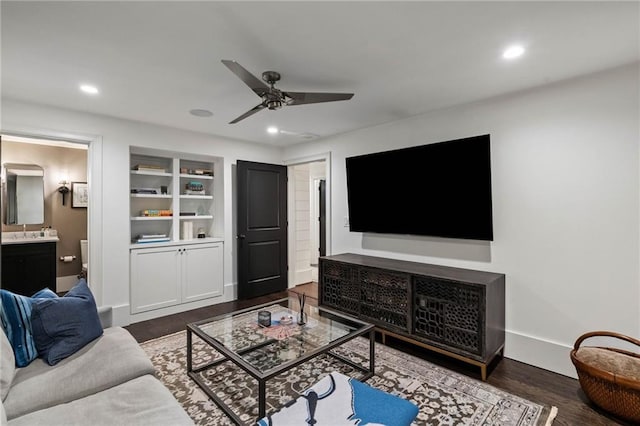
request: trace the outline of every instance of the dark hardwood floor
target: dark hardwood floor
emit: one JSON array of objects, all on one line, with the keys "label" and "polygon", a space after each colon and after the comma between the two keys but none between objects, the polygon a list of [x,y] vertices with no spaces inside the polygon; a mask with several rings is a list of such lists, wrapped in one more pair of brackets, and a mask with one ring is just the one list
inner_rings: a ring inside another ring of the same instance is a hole
[{"label": "dark hardwood floor", "polygon": [[[583,393],[577,380],[507,358],[495,360],[490,368],[487,383],[508,392],[533,401],[558,407],[558,414],[553,425],[586,425],[590,426],[607,425],[630,425],[600,410],[588,401]],[[139,343],[141,342],[186,329],[186,324],[285,297],[294,296],[298,293],[305,293],[309,304],[317,306],[317,282],[301,285],[287,291],[244,301],[235,301],[197,309],[147,321],[132,324],[126,327]],[[480,369],[387,336],[386,344],[436,364],[480,380]]]}]

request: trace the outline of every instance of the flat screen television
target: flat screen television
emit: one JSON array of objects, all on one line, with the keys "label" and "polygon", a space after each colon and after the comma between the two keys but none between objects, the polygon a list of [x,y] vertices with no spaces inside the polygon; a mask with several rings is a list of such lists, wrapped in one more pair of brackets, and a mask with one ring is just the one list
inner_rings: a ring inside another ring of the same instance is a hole
[{"label": "flat screen television", "polygon": [[449,238],[493,241],[490,145],[490,134],[477,136],[346,158],[346,164],[349,222],[350,231],[358,232],[433,236]]}]

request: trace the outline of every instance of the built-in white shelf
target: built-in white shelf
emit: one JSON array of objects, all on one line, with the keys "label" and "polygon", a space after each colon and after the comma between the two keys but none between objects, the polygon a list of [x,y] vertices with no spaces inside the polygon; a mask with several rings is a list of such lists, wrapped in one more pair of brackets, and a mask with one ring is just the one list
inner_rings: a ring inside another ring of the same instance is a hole
[{"label": "built-in white shelf", "polygon": [[169,194],[130,194],[131,198],[142,198],[161,199],[171,199],[173,195]]},{"label": "built-in white shelf", "polygon": [[[202,232],[209,238],[224,236],[224,226],[221,220],[223,215],[223,175],[215,176],[195,174],[196,169],[220,173],[224,170],[222,157],[216,157],[166,151],[136,147],[132,147],[130,152],[129,189],[154,189],[156,194],[130,193],[130,237],[133,242],[139,234],[147,234],[166,235],[172,242],[179,241],[189,244],[190,237],[197,237],[196,232]],[[174,216],[142,216],[145,210],[172,211]],[[184,235],[186,228],[182,226],[189,221],[194,221],[193,235]],[[179,216],[180,211],[197,213],[197,216]],[[196,186],[200,191],[193,191],[191,182],[197,182]],[[148,167],[144,170],[133,170],[144,166]],[[161,247],[169,242],[157,242]]]},{"label": "built-in white shelf", "polygon": [[181,174],[180,173],[180,178],[200,179],[205,180],[211,180],[214,178],[213,176],[203,175],[182,174]]},{"label": "built-in white shelf", "polygon": [[211,195],[201,195],[185,194],[181,194],[180,197],[182,199],[213,199],[213,196]]},{"label": "built-in white shelf", "polygon": [[196,216],[180,216],[180,220],[198,220],[213,219],[213,216],[211,215],[198,215]]},{"label": "built-in white shelf", "polygon": [[165,172],[147,171],[142,171],[132,170],[130,171],[132,175],[139,175],[154,176],[169,177],[174,176],[170,173]]}]

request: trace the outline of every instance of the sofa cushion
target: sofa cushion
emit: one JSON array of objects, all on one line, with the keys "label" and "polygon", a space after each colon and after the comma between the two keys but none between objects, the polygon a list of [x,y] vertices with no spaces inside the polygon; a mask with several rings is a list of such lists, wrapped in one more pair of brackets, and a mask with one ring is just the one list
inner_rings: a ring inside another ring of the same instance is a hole
[{"label": "sofa cushion", "polygon": [[4,406],[0,400],[0,425],[4,425],[3,426],[8,424],[8,422],[5,411]]},{"label": "sofa cushion", "polygon": [[0,400],[4,400],[8,392],[14,377],[15,371],[16,370],[14,353],[9,341],[4,331],[5,330],[0,330]]},{"label": "sofa cushion", "polygon": [[85,280],[81,278],[76,285],[62,298],[33,299],[31,319],[33,335],[38,353],[49,365],[54,365],[83,347],[88,343],[101,335],[103,331],[94,298]]},{"label": "sofa cushion", "polygon": [[104,391],[72,402],[68,404],[34,412],[9,421],[9,426],[47,426],[64,425],[91,426],[134,425],[138,426],[147,425],[170,425],[174,426],[193,425],[194,423],[170,392],[160,381],[150,375],[145,375]]},{"label": "sofa cushion", "polygon": [[3,328],[11,344],[14,354],[17,367],[23,367],[27,365],[36,358],[38,354],[32,332],[31,316],[33,300],[44,298],[54,298],[58,296],[46,287],[35,294],[31,297],[20,295],[4,289],[0,290],[0,316]]},{"label": "sofa cushion", "polygon": [[41,359],[37,359],[28,366],[17,370],[9,393],[4,402],[7,418],[11,419],[33,411],[39,410],[87,396],[115,386],[142,375],[154,373],[154,367],[145,353],[128,331],[120,327],[112,327],[104,330],[104,334],[90,343],[74,354],[53,366],[49,366]]}]

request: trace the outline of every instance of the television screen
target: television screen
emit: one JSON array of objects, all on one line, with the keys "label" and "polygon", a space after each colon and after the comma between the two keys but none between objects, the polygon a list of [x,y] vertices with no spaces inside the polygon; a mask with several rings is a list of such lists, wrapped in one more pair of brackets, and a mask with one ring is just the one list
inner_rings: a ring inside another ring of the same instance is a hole
[{"label": "television screen", "polygon": [[349,223],[350,231],[395,234],[419,235],[493,241],[490,147],[490,134],[346,158]]}]

